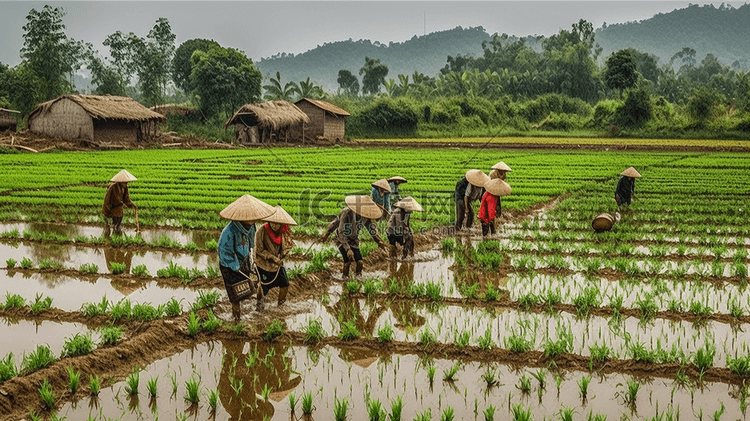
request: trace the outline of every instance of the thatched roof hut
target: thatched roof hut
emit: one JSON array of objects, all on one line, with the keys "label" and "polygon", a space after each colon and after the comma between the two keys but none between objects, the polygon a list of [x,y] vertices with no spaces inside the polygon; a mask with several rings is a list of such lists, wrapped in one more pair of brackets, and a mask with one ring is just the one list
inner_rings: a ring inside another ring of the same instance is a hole
[{"label": "thatched roof hut", "polygon": [[284,100],[275,100],[258,103],[245,104],[224,124],[224,128],[234,125],[236,129],[236,138],[243,143],[254,143],[275,138],[289,140],[290,129],[297,128],[302,129],[304,124],[310,122],[308,116],[292,103]]},{"label": "thatched roof hut", "polygon": [[198,111],[185,105],[177,104],[159,104],[161,105],[156,105],[149,108],[151,110],[166,116],[169,114],[174,114],[181,115],[185,116],[193,114]]},{"label": "thatched roof hut", "polygon": [[62,96],[38,105],[28,116],[28,126],[31,131],[48,136],[62,138],[67,140],[82,139],[107,143],[133,143],[151,139],[157,135],[159,123],[165,121],[164,116],[151,110],[129,97],[70,94]]},{"label": "thatched roof hut", "polygon": [[311,121],[304,129],[306,136],[314,140],[320,138],[330,140],[343,140],[345,135],[345,118],[351,114],[337,106],[323,100],[307,98],[303,98],[295,103],[299,108],[307,114]]},{"label": "thatched roof hut", "polygon": [[18,111],[0,108],[0,131],[9,130],[16,131],[18,122],[16,118],[20,116],[20,112]]}]

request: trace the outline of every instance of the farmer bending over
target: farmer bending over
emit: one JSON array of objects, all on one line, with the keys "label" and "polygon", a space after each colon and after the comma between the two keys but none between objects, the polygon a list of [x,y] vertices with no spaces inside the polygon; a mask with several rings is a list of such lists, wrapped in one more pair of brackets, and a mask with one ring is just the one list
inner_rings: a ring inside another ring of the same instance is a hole
[{"label": "farmer bending over", "polygon": [[106,231],[105,235],[109,235],[110,231],[110,226],[109,222],[106,218],[111,218],[115,234],[119,235],[122,234],[121,227],[123,216],[123,211],[124,207],[129,207],[137,209],[131,200],[129,194],[128,183],[138,180],[126,170],[122,170],[112,178],[105,195],[101,213],[105,217]]},{"label": "farmer bending over", "polygon": [[392,259],[396,258],[397,251],[396,244],[401,244],[403,251],[402,258],[406,258],[408,254],[414,255],[414,249],[413,232],[410,226],[410,216],[413,211],[423,211],[423,208],[410,196],[401,200],[394,205],[395,209],[389,218],[386,230],[388,240],[391,246],[390,253]]},{"label": "farmer bending over", "polygon": [[355,275],[361,275],[362,269],[362,257],[359,244],[359,236],[360,230],[364,227],[380,248],[385,246],[378,233],[374,221],[382,216],[382,212],[378,205],[373,202],[370,196],[346,196],[345,201],[347,207],[342,210],[338,216],[339,224],[336,231],[336,236],[335,240],[343,259],[344,264],[342,272],[344,278],[348,278],[351,262],[356,262]]},{"label": "farmer bending over", "polygon": [[630,167],[622,172],[615,191],[615,199],[618,205],[621,206],[625,204],[629,205],[631,204],[631,200],[635,198],[634,192],[635,188],[635,178],[640,178],[641,176],[634,167]]},{"label": "farmer bending over", "polygon": [[260,282],[257,288],[257,299],[256,310],[261,311],[264,307],[263,298],[273,288],[279,287],[279,293],[277,305],[282,306],[286,300],[289,284],[287,274],[283,265],[285,257],[294,246],[294,242],[291,236],[290,225],[298,225],[294,220],[284,209],[277,205],[275,213],[268,217],[263,219],[266,223],[255,235],[254,259],[258,272]]}]

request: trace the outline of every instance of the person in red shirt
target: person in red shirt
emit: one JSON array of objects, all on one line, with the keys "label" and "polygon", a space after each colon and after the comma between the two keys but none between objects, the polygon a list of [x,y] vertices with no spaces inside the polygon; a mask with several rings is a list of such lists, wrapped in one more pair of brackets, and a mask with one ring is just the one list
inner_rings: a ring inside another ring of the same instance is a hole
[{"label": "person in red shirt", "polygon": [[510,186],[500,178],[496,178],[486,182],[484,186],[486,191],[482,197],[478,216],[481,222],[482,229],[482,233],[485,237],[490,233],[495,234],[495,219],[500,216],[502,212],[501,197],[509,195],[512,192]]}]

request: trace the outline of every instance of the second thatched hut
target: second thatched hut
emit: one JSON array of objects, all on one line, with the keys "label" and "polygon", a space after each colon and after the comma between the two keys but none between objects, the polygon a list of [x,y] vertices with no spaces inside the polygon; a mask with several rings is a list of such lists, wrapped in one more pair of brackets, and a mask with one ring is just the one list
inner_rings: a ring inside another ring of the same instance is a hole
[{"label": "second thatched hut", "polygon": [[303,139],[296,132],[302,129],[305,123],[309,123],[310,119],[307,115],[291,102],[283,100],[274,100],[265,102],[245,104],[225,123],[223,127],[235,126],[235,138],[241,143],[288,142],[297,142]]}]

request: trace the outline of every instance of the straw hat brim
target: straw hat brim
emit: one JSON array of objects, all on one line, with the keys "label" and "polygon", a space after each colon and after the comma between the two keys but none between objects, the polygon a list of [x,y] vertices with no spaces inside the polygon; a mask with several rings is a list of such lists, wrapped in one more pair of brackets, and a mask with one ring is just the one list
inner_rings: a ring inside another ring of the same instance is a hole
[{"label": "straw hat brim", "polygon": [[250,195],[243,195],[225,208],[219,213],[223,218],[235,221],[258,221],[270,216],[275,212],[275,208],[260,200]]},{"label": "straw hat brim", "polygon": [[486,182],[490,180],[489,176],[480,170],[478,169],[473,169],[466,172],[466,178],[473,186],[483,187]]},{"label": "straw hat brim", "polygon": [[294,226],[298,225],[294,219],[278,204],[275,208],[275,212],[269,216],[263,219],[264,222],[284,224],[285,225],[290,225]]},{"label": "straw hat brim", "polygon": [[416,200],[412,198],[414,197],[408,196],[395,203],[394,207],[402,208],[407,211],[417,212],[421,212],[425,210],[416,202]]},{"label": "straw hat brim", "polygon": [[408,181],[404,178],[399,176],[394,176],[387,179],[388,182],[405,183]]},{"label": "straw hat brim", "polygon": [[629,167],[629,168],[625,170],[620,174],[623,176],[631,177],[636,178],[640,178],[641,176],[639,172],[633,167]]},{"label": "straw hat brim", "polygon": [[358,215],[368,219],[379,219],[382,215],[382,211],[378,205],[374,202],[370,196],[364,195],[354,195],[345,197],[345,202],[348,207]]},{"label": "straw hat brim", "polygon": [[377,187],[382,189],[390,193],[391,191],[390,185],[389,185],[387,180],[385,179],[381,179],[371,184],[373,187]]},{"label": "straw hat brim", "polygon": [[604,213],[597,216],[592,222],[592,228],[597,231],[605,231],[611,229],[615,222],[615,218],[611,215],[607,213]]},{"label": "straw hat brim", "polygon": [[135,181],[138,179],[126,170],[123,169],[113,177],[110,181],[113,182],[130,182]]},{"label": "straw hat brim", "polygon": [[491,169],[497,170],[501,171],[512,172],[512,169],[506,164],[502,161],[499,162],[491,167]]},{"label": "straw hat brim", "polygon": [[484,188],[492,195],[500,197],[507,196],[511,194],[511,186],[506,182],[500,179],[493,179],[488,181],[484,184]]}]

